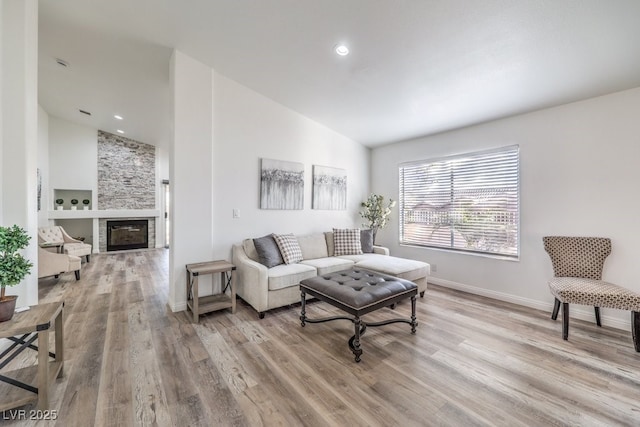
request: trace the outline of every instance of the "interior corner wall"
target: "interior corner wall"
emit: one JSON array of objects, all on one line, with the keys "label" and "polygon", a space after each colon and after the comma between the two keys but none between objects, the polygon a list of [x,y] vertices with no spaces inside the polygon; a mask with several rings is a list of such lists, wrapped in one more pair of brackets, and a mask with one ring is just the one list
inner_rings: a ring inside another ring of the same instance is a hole
[{"label": "interior corner wall", "polygon": [[[170,69],[172,97],[173,139],[170,144],[170,181],[172,201],[170,215],[172,219],[171,233],[169,305],[173,311],[186,310],[186,285],[185,268],[186,264],[213,260],[212,248],[213,222],[212,214],[213,196],[212,180],[213,168],[213,84],[212,69],[174,49],[171,59]],[[202,277],[206,280],[211,277]]]},{"label": "interior corner wall", "polygon": [[37,82],[38,27],[38,0],[3,0],[0,4],[0,40],[1,44],[0,53],[1,58],[0,84],[2,95],[0,103],[1,119],[0,169],[1,199],[0,207],[2,211],[0,217],[3,226],[17,225],[25,229],[31,237],[30,245],[22,252],[34,265],[29,275],[17,286],[9,290],[9,294],[18,295],[17,307],[38,304],[37,263],[37,162],[38,128]]},{"label": "interior corner wall", "polygon": [[50,202],[49,210],[53,210],[53,191],[57,189],[68,190],[92,190],[93,209],[101,209],[97,204],[97,129],[88,126],[76,124],[53,116],[49,116],[49,187]]},{"label": "interior corner wall", "polygon": [[[515,144],[520,145],[520,210],[520,258],[517,262],[431,249],[400,246],[399,241],[398,212],[396,208],[390,225],[379,233],[381,243],[390,247],[392,254],[425,261],[437,266],[431,282],[545,310],[544,316],[547,320],[553,301],[546,282],[553,274],[550,260],[542,245],[542,237],[546,235],[599,236],[612,238],[613,249],[605,264],[604,279],[640,293],[640,264],[637,259],[640,230],[637,219],[640,206],[637,187],[640,182],[640,119],[640,88],[499,120],[458,130],[376,148],[372,154],[372,190],[398,199],[398,165],[403,162],[434,158]],[[629,312],[603,309],[603,324],[630,329]],[[594,316],[592,307],[576,306],[571,315],[593,321]]]},{"label": "interior corner wall", "polygon": [[[214,191],[215,197],[213,209],[215,226],[213,244],[215,257],[231,260],[231,245],[241,243],[243,239],[258,237],[271,233],[285,233],[304,234],[330,230],[334,227],[359,227],[362,221],[359,216],[360,204],[369,193],[370,149],[296,112],[289,109],[218,73],[214,73]],[[270,210],[260,209],[260,167],[262,158],[298,162],[304,164],[304,208],[300,210]],[[345,169],[347,174],[347,210],[322,210],[312,209],[312,165],[328,166]],[[239,218],[233,218],[233,209],[238,209]]]},{"label": "interior corner wall", "polygon": [[37,151],[38,155],[37,165],[39,174],[39,193],[38,227],[44,227],[49,226],[49,218],[48,211],[53,209],[49,194],[49,140],[48,135],[49,117],[42,107],[38,106],[38,147]]}]

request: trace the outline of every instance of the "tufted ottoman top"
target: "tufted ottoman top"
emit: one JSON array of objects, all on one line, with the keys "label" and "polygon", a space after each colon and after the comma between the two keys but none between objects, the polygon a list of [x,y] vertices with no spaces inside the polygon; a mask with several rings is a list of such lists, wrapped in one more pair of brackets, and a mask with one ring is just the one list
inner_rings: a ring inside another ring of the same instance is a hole
[{"label": "tufted ottoman top", "polygon": [[417,293],[417,286],[413,282],[369,270],[355,268],[317,276],[301,281],[301,287],[310,290],[327,298],[341,303],[355,310],[361,310],[389,299],[405,294]]}]

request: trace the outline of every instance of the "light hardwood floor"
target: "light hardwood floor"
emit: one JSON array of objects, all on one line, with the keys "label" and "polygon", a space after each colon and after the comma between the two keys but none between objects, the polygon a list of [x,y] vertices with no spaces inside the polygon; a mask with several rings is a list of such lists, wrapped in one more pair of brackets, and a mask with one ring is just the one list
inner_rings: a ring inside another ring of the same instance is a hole
[{"label": "light hardwood floor", "polygon": [[[640,425],[640,354],[635,353],[629,333],[572,319],[569,342],[561,340],[560,321],[553,322],[548,313],[430,285],[417,307],[419,326],[414,336],[406,323],[368,329],[362,340],[362,363],[356,364],[346,342],[352,333],[352,323],[341,321],[300,326],[299,305],[271,311],[261,321],[255,311],[240,301],[236,315],[226,311],[201,316],[199,324],[193,324],[185,313],[171,313],[166,304],[168,288],[168,252],[162,249],[93,256],[90,264],[83,264],[82,279],[76,282],[72,273],[40,281],[40,302],[65,300],[65,375],[52,387],[52,409],[59,411],[56,422],[0,420],[1,425],[114,426],[144,425],[209,426],[241,425],[254,426],[382,426],[443,425],[459,426]],[[407,316],[411,308],[407,300],[394,310],[383,309],[366,317],[372,321],[400,314]],[[338,315],[338,310],[320,302],[311,302],[307,310],[309,316]],[[24,366],[35,361],[35,351],[11,363]]]}]

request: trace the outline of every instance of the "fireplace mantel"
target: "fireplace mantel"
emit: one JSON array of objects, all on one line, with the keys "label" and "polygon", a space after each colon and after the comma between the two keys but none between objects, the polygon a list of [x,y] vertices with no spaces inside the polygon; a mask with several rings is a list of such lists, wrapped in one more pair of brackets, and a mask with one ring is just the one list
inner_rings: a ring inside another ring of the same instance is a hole
[{"label": "fireplace mantel", "polygon": [[49,219],[87,219],[110,218],[134,218],[138,217],[142,218],[151,217],[160,217],[160,210],[156,209],[133,209],[111,210],[53,210],[49,211]]}]

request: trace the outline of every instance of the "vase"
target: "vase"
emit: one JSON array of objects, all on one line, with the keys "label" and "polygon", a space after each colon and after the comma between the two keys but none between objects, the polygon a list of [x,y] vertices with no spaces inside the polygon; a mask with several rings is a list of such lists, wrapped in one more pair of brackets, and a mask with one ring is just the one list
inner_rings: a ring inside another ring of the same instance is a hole
[{"label": "vase", "polygon": [[8,321],[13,317],[15,310],[17,296],[11,295],[7,295],[3,301],[0,301],[0,322]]}]

